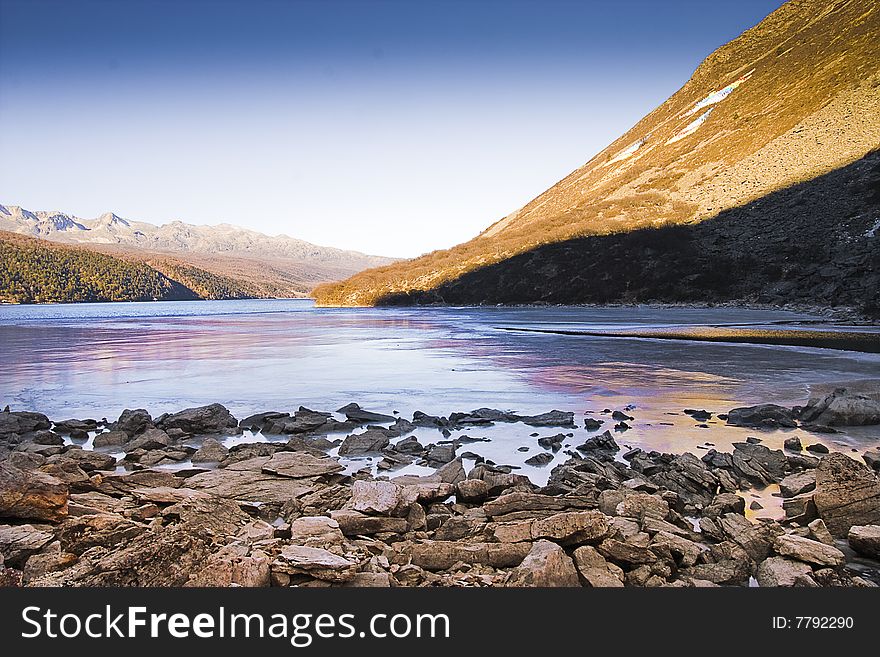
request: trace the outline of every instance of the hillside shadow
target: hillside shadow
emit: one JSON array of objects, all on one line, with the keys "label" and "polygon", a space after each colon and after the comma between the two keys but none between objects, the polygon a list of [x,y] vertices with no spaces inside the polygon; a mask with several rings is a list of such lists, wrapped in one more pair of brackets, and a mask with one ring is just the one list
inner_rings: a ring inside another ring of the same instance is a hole
[{"label": "hillside shadow", "polygon": [[380,306],[417,305],[549,304],[661,302],[719,302],[735,300],[776,304],[790,303],[856,307],[876,316],[880,307],[880,193],[880,151],[874,151],[854,163],[811,180],[783,189],[697,224],[674,225],[601,236],[589,236],[541,246],[502,261],[466,273],[431,290],[387,295],[376,301]]}]

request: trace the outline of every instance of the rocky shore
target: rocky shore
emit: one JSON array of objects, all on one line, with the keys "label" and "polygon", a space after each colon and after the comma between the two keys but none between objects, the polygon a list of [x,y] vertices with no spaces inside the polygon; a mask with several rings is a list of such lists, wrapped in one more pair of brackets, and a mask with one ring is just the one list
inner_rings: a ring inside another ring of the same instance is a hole
[{"label": "rocky shore", "polygon": [[[790,438],[782,451],[767,448],[758,436],[734,445],[731,452],[669,454],[622,448],[601,421],[560,411],[528,416],[487,408],[440,417],[417,412],[409,420],[348,405],[334,414],[302,408],[295,412],[264,412],[239,420],[219,403],[154,418],[144,409],[125,410],[117,420],[51,420],[41,413],[9,410],[0,413],[0,583],[7,586],[671,586],[878,586],[880,580],[880,449],[874,444],[862,454],[846,455]],[[770,405],[733,409],[718,419],[762,432],[791,426],[833,431],[835,426],[880,424],[880,403],[872,397],[839,390],[793,409]],[[479,457],[479,427],[519,423],[535,428],[536,463],[555,461],[546,486],[538,486],[513,468]],[[783,509],[778,520],[747,515],[748,491],[777,486]],[[350,457],[370,455],[379,467],[355,471],[343,464]],[[394,471],[414,463],[434,469],[431,475],[396,475]],[[417,427],[437,430],[438,440],[423,445],[412,433]],[[223,445],[228,437],[245,432],[262,441]],[[630,410],[609,410],[612,421],[626,425]],[[707,419],[708,411],[687,409],[694,420]]]}]

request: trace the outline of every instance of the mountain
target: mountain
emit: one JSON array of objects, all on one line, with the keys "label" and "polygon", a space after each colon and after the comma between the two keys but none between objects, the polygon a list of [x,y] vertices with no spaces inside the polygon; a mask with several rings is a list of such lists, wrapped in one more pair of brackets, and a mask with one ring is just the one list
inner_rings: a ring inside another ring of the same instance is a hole
[{"label": "mountain", "polygon": [[170,260],[152,266],[140,260],[121,258],[95,252],[87,248],[62,245],[10,232],[0,231],[0,302],[25,303],[178,300],[186,300],[253,297],[253,292],[228,279]]},{"label": "mountain", "polygon": [[460,246],[358,274],[343,282],[320,286],[313,292],[320,305],[636,302],[741,300],[751,302],[844,305],[867,309],[879,307],[880,171],[880,4],[875,0],[791,0],[756,26],[709,55],[680,90],[591,160],[526,205]]},{"label": "mountain", "polygon": [[257,296],[305,296],[318,283],[344,278],[364,269],[391,263],[394,259],[317,245],[283,235],[274,237],[228,224],[213,226],[199,226],[177,221],[158,226],[150,223],[125,219],[109,212],[90,220],[59,212],[30,211],[17,206],[0,205],[0,230],[71,245],[78,245],[113,255],[160,259],[164,256],[171,256],[179,261],[214,274],[242,281],[255,290]]}]

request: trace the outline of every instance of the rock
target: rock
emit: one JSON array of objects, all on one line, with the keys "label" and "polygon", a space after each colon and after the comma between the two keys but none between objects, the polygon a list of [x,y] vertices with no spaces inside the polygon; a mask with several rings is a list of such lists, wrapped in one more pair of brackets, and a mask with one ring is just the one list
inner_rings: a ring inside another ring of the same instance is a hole
[{"label": "rock", "polygon": [[27,559],[54,540],[54,534],[36,528],[28,523],[23,525],[0,525],[0,556],[4,565],[21,569]]},{"label": "rock", "polygon": [[576,448],[579,451],[587,453],[597,452],[606,453],[610,456],[616,455],[620,448],[609,431],[605,431],[603,434],[596,436],[590,438],[581,445]]},{"label": "rock", "polygon": [[880,560],[880,525],[854,525],[849,530],[847,537],[850,546],[858,553],[862,555],[873,559]]},{"label": "rock", "polygon": [[866,451],[863,455],[863,459],[868,467],[876,472],[880,472],[880,449],[875,448]]},{"label": "rock", "polygon": [[833,453],[822,458],[816,472],[816,488],[813,498],[818,513],[833,536],[841,538],[846,537],[852,525],[880,524],[880,479],[863,465],[840,453]]},{"label": "rock", "polygon": [[766,558],[775,539],[782,530],[778,525],[769,523],[752,523],[741,515],[734,513],[729,513],[717,518],[717,524],[727,538],[738,546],[753,560],[757,562]]},{"label": "rock", "polygon": [[795,428],[797,425],[790,410],[774,404],[763,404],[758,406],[734,408],[727,415],[727,424],[734,426],[771,428],[782,427]]},{"label": "rock", "polygon": [[466,474],[460,457],[451,461],[437,470],[435,474],[443,482],[455,485],[466,480]]},{"label": "rock", "polygon": [[635,418],[615,409],[611,415],[612,419],[618,422],[623,422],[628,421],[636,419]]},{"label": "rock", "polygon": [[691,416],[695,420],[700,422],[704,422],[712,418],[712,413],[705,410],[688,409],[684,409],[684,414]]},{"label": "rock", "polygon": [[96,435],[93,442],[94,448],[111,447],[120,447],[124,445],[130,440],[130,436],[126,432],[119,430],[113,430]]},{"label": "rock", "polygon": [[634,491],[626,490],[622,501],[617,504],[615,508],[615,515],[640,519],[646,517],[650,517],[662,520],[668,516],[670,510],[668,503],[660,497],[655,495]]},{"label": "rock", "polygon": [[758,567],[756,577],[759,585],[763,587],[788,587],[795,586],[801,581],[812,576],[812,569],[808,564],[780,557],[772,557],[763,561]]},{"label": "rock", "polygon": [[230,451],[217,440],[213,438],[206,438],[203,442],[201,447],[192,455],[191,459],[193,463],[209,463],[222,461]]},{"label": "rock", "polygon": [[741,476],[762,485],[779,482],[785,475],[787,466],[787,460],[782,450],[771,450],[765,446],[746,443],[734,443],[734,450],[732,454],[733,469]]},{"label": "rock", "polygon": [[357,403],[351,403],[337,410],[337,412],[345,415],[348,420],[362,424],[374,423],[381,424],[395,422],[396,418],[392,416],[363,410]]},{"label": "rock", "polygon": [[787,556],[808,563],[827,566],[839,566],[844,564],[845,558],[844,553],[832,546],[792,534],[779,536],[774,544],[775,551],[782,556]]},{"label": "rock", "polygon": [[546,413],[533,416],[526,416],[520,417],[520,421],[530,426],[557,426],[574,428],[574,413],[554,410]]},{"label": "rock", "polygon": [[511,572],[505,584],[509,587],[579,587],[580,583],[577,570],[571,558],[556,544],[545,540],[538,540],[533,546],[531,550],[519,566]]},{"label": "rock", "polygon": [[508,488],[519,486],[531,488],[533,487],[528,477],[521,475],[517,475],[486,464],[482,464],[474,467],[468,476],[471,479],[478,479],[484,481],[488,486],[490,495],[498,494]]},{"label": "rock", "polygon": [[798,518],[798,521],[809,522],[817,518],[818,514],[811,492],[790,498],[784,499],[782,504],[786,517],[790,519]]},{"label": "rock", "polygon": [[293,479],[315,477],[341,472],[345,468],[337,460],[328,456],[316,456],[308,452],[277,452],[266,461],[261,468],[263,472]]},{"label": "rock", "polygon": [[282,420],[290,417],[289,413],[273,411],[268,411],[255,414],[242,419],[239,423],[239,428],[255,431],[261,431],[273,420]]},{"label": "rock", "polygon": [[400,453],[417,455],[420,454],[424,451],[424,446],[420,443],[416,437],[412,436],[400,441],[394,445],[394,450]]},{"label": "rock", "polygon": [[614,588],[623,587],[623,571],[617,566],[606,561],[593,546],[581,546],[574,551],[572,556],[576,568],[582,580],[592,587],[599,588]]},{"label": "rock", "polygon": [[166,417],[159,423],[164,430],[179,429],[190,435],[218,433],[237,426],[238,422],[223,405],[216,403],[204,406],[186,409]]},{"label": "rock", "polygon": [[64,569],[76,563],[78,559],[76,555],[62,551],[59,542],[55,541],[47,546],[39,553],[31,555],[24,564],[22,581],[24,585],[29,586],[35,580],[44,575]]},{"label": "rock", "polygon": [[348,509],[330,511],[331,518],[337,522],[342,533],[346,536],[369,535],[384,533],[403,533],[407,531],[407,519],[401,518],[378,516],[370,516]]},{"label": "rock", "polygon": [[29,442],[34,445],[59,446],[64,445],[64,440],[62,436],[54,431],[44,430],[40,430],[28,435],[30,439]]},{"label": "rock", "polygon": [[666,531],[660,531],[651,539],[650,549],[659,556],[667,560],[674,560],[680,567],[689,567],[694,565],[702,555],[703,549],[698,543]]},{"label": "rock", "polygon": [[277,559],[273,562],[271,569],[291,575],[308,575],[324,581],[335,582],[345,582],[353,579],[357,567],[357,563],[324,549],[294,545],[288,545],[283,548]]},{"label": "rock", "polygon": [[[79,529],[71,527],[67,538],[62,537],[62,545],[69,539],[76,552],[91,544],[96,547],[116,543],[115,549],[84,549],[78,562],[66,569],[37,578],[32,584],[38,586],[184,586],[193,573],[197,573],[216,550],[215,540],[234,535],[249,519],[234,502],[211,497],[204,499],[189,500],[164,509],[162,523],[155,523],[148,529],[117,518],[97,519],[93,516],[73,520],[92,523]],[[134,531],[141,531],[138,535],[131,537]]]},{"label": "rock", "polygon": [[805,472],[795,473],[787,476],[780,481],[780,491],[783,496],[789,498],[815,489],[816,479],[815,471],[803,471]]},{"label": "rock", "polygon": [[567,436],[562,433],[551,436],[543,437],[539,438],[537,442],[542,448],[556,452],[560,450],[564,441],[566,440]]},{"label": "rock", "polygon": [[153,426],[153,422],[149,413],[144,409],[125,409],[121,414],[114,427],[115,430],[124,432],[130,437],[134,436],[148,428]]},{"label": "rock", "polygon": [[828,530],[823,520],[817,518],[811,522],[808,523],[808,527],[814,539],[828,545],[834,545],[834,539]]},{"label": "rock", "polygon": [[554,460],[553,456],[545,452],[536,455],[525,460],[524,463],[528,465],[539,467],[546,465]]},{"label": "rock", "polygon": [[855,426],[880,424],[880,402],[867,396],[852,392],[848,392],[845,388],[838,388],[831,393],[822,397],[811,398],[801,414],[801,421],[807,423],[831,426]]},{"label": "rock", "polygon": [[800,438],[797,436],[791,436],[793,437],[786,438],[784,442],[784,448],[791,451],[796,452],[801,452],[803,448]]},{"label": "rock", "polygon": [[609,538],[603,541],[597,549],[605,558],[613,561],[630,565],[649,564],[657,561],[656,555],[646,546],[637,545],[628,541],[622,541],[617,539]]},{"label": "rock", "polygon": [[37,431],[50,429],[51,423],[47,416],[40,413],[21,411],[17,411],[11,412],[5,409],[0,415],[0,437],[8,435],[20,435]]},{"label": "rock", "polygon": [[816,444],[807,445],[806,450],[812,453],[819,454],[828,454],[830,450],[823,444],[818,443]]},{"label": "rock", "polygon": [[477,479],[466,479],[456,484],[456,495],[461,501],[470,502],[479,502],[485,499],[488,495],[489,491],[489,487],[484,481]]},{"label": "rock", "polygon": [[430,445],[425,450],[424,457],[430,466],[436,466],[453,461],[456,457],[457,443],[446,444]]},{"label": "rock", "polygon": [[406,546],[402,544],[394,544],[395,553],[404,559],[409,558],[412,564],[431,571],[447,570],[459,562],[492,566],[496,568],[505,568],[518,566],[530,551],[532,544],[527,542],[519,543],[470,543],[466,542],[429,540]]},{"label": "rock", "polygon": [[585,418],[584,423],[586,431],[598,431],[605,422],[601,420],[597,420],[593,418]]},{"label": "rock", "polygon": [[77,466],[86,472],[91,472],[97,470],[114,470],[116,466],[116,461],[115,457],[104,453],[74,448],[70,448],[61,455],[52,456],[47,460],[47,464],[60,463],[60,462],[69,461],[75,462]]},{"label": "rock", "polygon": [[407,500],[402,486],[388,481],[355,481],[352,486],[351,506],[356,511],[386,515],[391,515],[400,508],[407,506],[414,500]]},{"label": "rock", "polygon": [[558,513],[542,519],[535,520],[531,526],[531,538],[536,539],[549,539],[564,544],[578,544],[601,540],[608,532],[609,527],[608,520],[605,515],[598,511],[579,511]]},{"label": "rock", "polygon": [[227,587],[231,586],[252,587],[267,587],[270,583],[270,558],[259,550],[249,556],[240,554],[233,546],[221,548],[218,552],[210,555],[203,565],[194,573],[190,577],[184,586],[189,587]]},{"label": "rock", "polygon": [[171,439],[163,430],[155,428],[146,429],[126,445],[126,451],[131,452],[139,449],[148,450],[162,449],[171,445]]},{"label": "rock", "polygon": [[380,572],[381,573],[362,572],[358,572],[352,579],[343,584],[344,587],[371,588],[387,588],[394,585],[394,581],[388,573]]},{"label": "rock", "polygon": [[529,492],[518,491],[501,496],[484,504],[483,509],[487,516],[494,519],[500,518],[505,520],[525,518],[532,519],[543,516],[553,515],[557,512],[584,509],[591,509],[597,505],[594,501],[576,497],[543,495]]},{"label": "rock", "polygon": [[370,429],[360,434],[349,434],[343,441],[339,448],[338,453],[341,456],[377,452],[388,446],[390,441],[388,437],[382,430],[376,429]]},{"label": "rock", "polygon": [[27,471],[16,468],[0,461],[0,518],[15,518],[56,522],[63,520],[68,515],[68,486],[57,478],[36,470]]},{"label": "rock", "polygon": [[337,520],[323,516],[315,516],[311,517],[301,517],[294,520],[290,523],[290,541],[295,544],[311,547],[327,548],[334,545],[341,545],[344,541],[343,533]]},{"label": "rock", "polygon": [[261,468],[270,459],[266,457],[258,457],[229,465],[225,468],[197,474],[187,479],[187,486],[194,489],[202,490],[227,499],[264,503],[284,504],[313,491],[313,484],[308,480],[292,479],[263,472]]}]

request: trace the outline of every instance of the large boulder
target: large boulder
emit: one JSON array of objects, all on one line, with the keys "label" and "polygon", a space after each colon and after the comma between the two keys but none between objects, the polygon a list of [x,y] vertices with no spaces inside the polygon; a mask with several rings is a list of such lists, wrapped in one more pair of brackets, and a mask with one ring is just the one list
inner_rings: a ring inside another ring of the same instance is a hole
[{"label": "large boulder", "polygon": [[790,427],[792,428],[798,426],[794,420],[792,411],[784,407],[773,404],[763,404],[754,406],[734,408],[727,413],[727,424],[734,426],[765,428]]},{"label": "large boulder", "polygon": [[880,401],[864,395],[847,391],[845,388],[838,388],[831,393],[822,397],[811,398],[801,414],[801,421],[813,424],[829,426],[855,426],[880,424]]},{"label": "large boulder", "polygon": [[179,429],[185,433],[192,435],[218,433],[237,426],[238,422],[224,406],[218,403],[187,409],[165,417],[159,423],[164,430]]},{"label": "large boulder", "polygon": [[561,547],[552,542],[545,540],[539,540],[533,545],[531,550],[519,566],[512,571],[506,583],[510,587],[580,587],[580,582],[577,570],[572,560]]},{"label": "large boulder", "polygon": [[153,426],[152,416],[144,409],[125,409],[120,416],[115,424],[115,430],[124,432],[131,437]]},{"label": "large boulder", "polygon": [[268,473],[290,478],[307,478],[333,474],[341,471],[345,468],[335,459],[325,455],[317,456],[307,452],[277,452],[262,465],[262,471]]},{"label": "large boulder", "polygon": [[395,422],[396,418],[389,415],[373,412],[362,409],[357,403],[351,403],[337,410],[337,412],[344,414],[349,421],[361,424],[367,424],[371,423],[380,424]]},{"label": "large boulder", "polygon": [[388,446],[390,441],[386,433],[380,429],[369,429],[360,434],[353,434],[349,435],[344,439],[339,448],[338,453],[341,456],[372,453],[377,452]]},{"label": "large boulder", "polygon": [[52,426],[47,416],[39,413],[20,411],[11,412],[4,411],[0,413],[0,437],[13,434],[19,435],[40,430],[47,430]]},{"label": "large boulder", "polygon": [[15,518],[56,522],[63,520],[68,515],[68,486],[58,478],[36,470],[25,471],[0,461],[0,518]]},{"label": "large boulder", "polygon": [[209,463],[222,461],[227,455],[229,450],[219,441],[213,438],[206,438],[199,449],[192,455],[191,459],[193,463]]},{"label": "large boulder", "polygon": [[784,478],[787,468],[787,460],[782,450],[771,450],[763,445],[747,443],[734,443],[734,450],[732,454],[733,470],[743,477],[761,485],[778,482]]},{"label": "large boulder", "polygon": [[778,554],[796,559],[805,562],[821,566],[841,566],[845,561],[844,553],[835,547],[797,535],[790,534],[779,536],[774,544],[774,549]]},{"label": "large boulder", "polygon": [[535,520],[531,527],[531,536],[535,539],[550,539],[565,544],[578,544],[593,541],[598,541],[605,537],[609,530],[608,518],[599,511],[575,511],[559,513],[542,519]]},{"label": "large boulder", "polygon": [[330,517],[337,522],[340,530],[346,536],[370,535],[380,533],[404,533],[407,529],[408,524],[406,518],[379,516],[371,516],[349,509],[342,509],[330,511]]},{"label": "large boulder", "polygon": [[849,544],[857,553],[867,557],[880,560],[880,525],[855,525],[850,528],[847,536]]},{"label": "large boulder", "polygon": [[594,547],[585,545],[577,548],[572,555],[577,570],[581,577],[590,587],[601,588],[616,588],[623,587],[624,575],[622,568],[608,562]]},{"label": "large boulder", "polygon": [[0,525],[0,559],[5,565],[20,568],[29,557],[40,550],[54,540],[54,534],[37,528],[29,524],[22,525]]},{"label": "large boulder", "polygon": [[843,454],[833,453],[822,458],[816,473],[816,489],[812,497],[818,513],[833,536],[840,538],[846,537],[851,527],[857,525],[880,524],[880,479],[863,465]]},{"label": "large boulder", "polygon": [[778,587],[807,586],[811,580],[812,569],[808,564],[781,557],[772,557],[762,562],[758,567],[756,577],[758,584],[763,587]]}]

